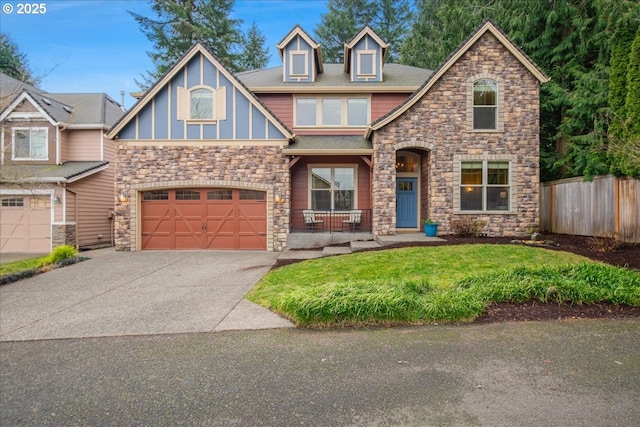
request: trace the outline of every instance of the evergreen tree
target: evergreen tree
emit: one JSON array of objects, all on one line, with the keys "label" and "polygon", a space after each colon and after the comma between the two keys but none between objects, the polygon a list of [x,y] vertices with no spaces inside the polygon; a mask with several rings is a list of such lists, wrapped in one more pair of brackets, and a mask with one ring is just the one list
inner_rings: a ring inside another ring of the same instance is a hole
[{"label": "evergreen tree", "polygon": [[238,67],[240,71],[261,69],[266,67],[269,61],[270,57],[268,50],[264,45],[266,38],[259,29],[255,21],[254,21],[247,32],[247,34],[243,42],[243,51],[239,58]]},{"label": "evergreen tree", "polygon": [[136,82],[143,88],[147,88],[167,72],[172,65],[196,42],[201,42],[226,67],[232,71],[238,70],[238,56],[237,51],[242,41],[242,35],[239,28],[242,21],[230,18],[234,0],[153,0],[152,9],[156,15],[156,20],[129,11],[149,40],[153,42],[155,51],[147,52],[157,69],[149,71],[147,76],[143,76],[144,82]]},{"label": "evergreen tree", "polygon": [[329,0],[327,4],[328,12],[322,16],[322,20],[315,30],[315,36],[316,42],[320,43],[322,47],[323,59],[324,63],[342,63],[344,59],[344,44],[350,40],[366,25],[370,25],[374,22],[377,10],[376,6],[372,0]]},{"label": "evergreen tree", "polygon": [[376,19],[372,25],[372,29],[386,42],[389,44],[389,51],[386,62],[398,62],[400,55],[400,51],[407,33],[407,28],[411,27],[413,20],[413,14],[408,0],[378,0],[377,7],[377,15]]},{"label": "evergreen tree", "polygon": [[29,65],[26,55],[20,51],[18,47],[10,38],[7,33],[0,33],[0,72],[21,81],[34,86],[38,85],[38,80],[34,77]]}]

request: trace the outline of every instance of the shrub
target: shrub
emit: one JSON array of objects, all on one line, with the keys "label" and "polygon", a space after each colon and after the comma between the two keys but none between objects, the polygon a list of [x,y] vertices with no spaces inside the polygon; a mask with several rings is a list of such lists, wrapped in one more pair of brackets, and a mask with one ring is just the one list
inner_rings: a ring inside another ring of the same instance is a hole
[{"label": "shrub", "polygon": [[487,221],[475,219],[468,217],[451,221],[451,225],[454,235],[460,237],[478,237],[480,234],[483,228],[487,225]]},{"label": "shrub", "polygon": [[607,233],[603,236],[594,236],[587,239],[588,246],[593,250],[600,252],[612,252],[617,250],[621,248],[624,244],[624,240],[622,240],[618,234],[614,232],[612,233]]},{"label": "shrub", "polygon": [[49,256],[45,258],[41,265],[44,266],[44,265],[57,264],[66,259],[73,258],[77,256],[77,251],[75,247],[68,245],[62,245],[57,247],[51,252]]}]

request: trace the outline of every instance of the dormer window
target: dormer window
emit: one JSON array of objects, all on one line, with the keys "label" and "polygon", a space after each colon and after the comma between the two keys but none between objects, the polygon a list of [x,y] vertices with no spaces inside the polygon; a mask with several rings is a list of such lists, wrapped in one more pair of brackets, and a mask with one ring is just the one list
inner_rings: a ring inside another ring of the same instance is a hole
[{"label": "dormer window", "polygon": [[358,72],[357,73],[358,77],[364,77],[375,76],[376,74],[375,66],[376,62],[376,51],[357,51],[357,68]]},{"label": "dormer window", "polygon": [[190,91],[190,119],[195,120],[214,120],[214,91],[207,89],[201,88]]},{"label": "dormer window", "polygon": [[308,77],[309,73],[308,60],[308,51],[290,51],[291,77]]}]

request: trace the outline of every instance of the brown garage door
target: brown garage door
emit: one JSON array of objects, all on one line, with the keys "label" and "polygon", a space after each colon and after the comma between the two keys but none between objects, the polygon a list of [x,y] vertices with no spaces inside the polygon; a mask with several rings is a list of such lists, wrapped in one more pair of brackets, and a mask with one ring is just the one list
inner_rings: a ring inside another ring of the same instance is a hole
[{"label": "brown garage door", "polygon": [[230,189],[182,189],[142,192],[141,223],[142,227],[142,249],[266,249],[266,198],[264,192],[250,190]]},{"label": "brown garage door", "polygon": [[51,249],[51,204],[49,196],[2,196],[0,203],[0,248],[2,252],[19,252],[48,253]]}]

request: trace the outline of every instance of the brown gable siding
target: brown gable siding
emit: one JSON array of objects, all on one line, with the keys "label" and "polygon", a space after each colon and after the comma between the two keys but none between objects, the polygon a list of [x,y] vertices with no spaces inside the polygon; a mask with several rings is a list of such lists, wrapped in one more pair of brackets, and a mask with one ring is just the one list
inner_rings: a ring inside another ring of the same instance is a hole
[{"label": "brown gable siding", "polygon": [[[429,152],[428,176],[429,194],[428,216],[441,223],[441,234],[451,233],[451,221],[469,216],[489,221],[485,231],[493,235],[516,235],[528,232],[538,226],[539,144],[539,80],[490,33],[486,33],[440,78],[422,98],[396,119],[374,133],[374,187],[374,234],[394,234],[395,221],[382,213],[395,203],[395,152],[400,148],[421,147]],[[477,159],[510,159],[512,167],[512,205],[516,207],[511,214],[454,214],[460,160]],[[504,108],[504,132],[473,132],[467,130],[467,80],[484,72],[502,79]]]}]

